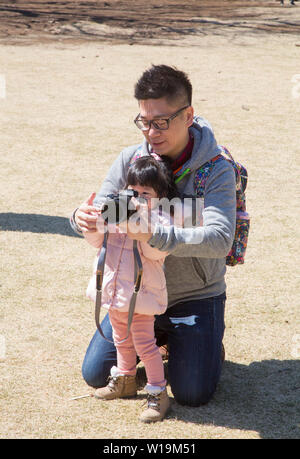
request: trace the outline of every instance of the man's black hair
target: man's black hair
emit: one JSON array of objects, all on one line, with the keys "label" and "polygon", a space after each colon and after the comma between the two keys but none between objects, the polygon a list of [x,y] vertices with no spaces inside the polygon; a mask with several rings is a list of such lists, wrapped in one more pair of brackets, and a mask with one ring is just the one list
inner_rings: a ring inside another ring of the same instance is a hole
[{"label": "man's black hair", "polygon": [[152,67],[145,71],[135,86],[135,97],[138,101],[150,99],[158,99],[164,97],[168,100],[169,103],[176,101],[177,99],[181,99],[183,104],[187,104],[191,105],[192,101],[192,86],[188,77],[184,72],[172,67],[165,65],[152,65]]}]

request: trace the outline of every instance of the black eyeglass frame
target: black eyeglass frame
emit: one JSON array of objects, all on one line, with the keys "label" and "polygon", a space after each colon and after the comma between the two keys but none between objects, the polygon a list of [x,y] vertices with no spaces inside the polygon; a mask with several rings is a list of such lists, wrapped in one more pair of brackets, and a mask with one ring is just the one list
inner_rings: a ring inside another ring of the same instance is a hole
[{"label": "black eyeglass frame", "polygon": [[[138,122],[144,122],[142,121],[144,120],[139,118],[140,114],[140,112],[134,120],[134,122],[138,128],[139,129],[143,131],[147,131],[151,129],[151,124],[157,130],[168,130],[170,121],[177,117],[181,111],[185,110],[186,108],[190,107],[190,105],[186,105],[173,114],[168,118],[162,118],[151,120],[145,120],[150,125],[146,128],[140,127],[138,126]],[[158,121],[164,121],[167,123],[167,127],[163,128],[159,127],[156,123]]]}]

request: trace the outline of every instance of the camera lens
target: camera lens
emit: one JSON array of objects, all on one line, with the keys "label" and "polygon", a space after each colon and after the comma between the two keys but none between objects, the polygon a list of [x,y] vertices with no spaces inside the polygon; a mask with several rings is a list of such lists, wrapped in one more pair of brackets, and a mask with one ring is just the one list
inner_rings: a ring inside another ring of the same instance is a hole
[{"label": "camera lens", "polygon": [[137,210],[132,208],[132,204],[130,205],[131,198],[138,195],[137,191],[131,190],[125,190],[116,195],[107,195],[106,200],[103,206],[102,210],[102,214],[103,218],[106,223],[117,224],[128,220]]}]

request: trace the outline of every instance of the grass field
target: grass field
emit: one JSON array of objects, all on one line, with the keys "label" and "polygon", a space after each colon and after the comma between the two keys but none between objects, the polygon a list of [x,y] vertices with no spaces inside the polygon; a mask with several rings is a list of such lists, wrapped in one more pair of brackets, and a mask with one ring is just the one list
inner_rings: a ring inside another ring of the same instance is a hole
[{"label": "grass field", "polygon": [[[4,438],[294,438],[300,438],[299,399],[300,388],[299,269],[299,223],[300,87],[299,47],[296,36],[267,36],[263,38],[254,36],[231,42],[223,37],[211,36],[179,46],[151,46],[97,43],[67,44],[57,42],[32,46],[0,45],[0,73],[5,84],[0,100],[1,170],[1,224],[0,397],[0,436]],[[90,393],[81,375],[81,365],[87,347],[95,329],[92,303],[84,297],[95,251],[71,232],[67,220],[72,211],[93,191],[97,191],[112,161],[124,146],[140,142],[140,135],[132,121],[138,110],[132,94],[135,80],[150,63],[175,65],[187,71],[193,83],[195,111],[209,120],[214,128],[218,142],[228,147],[235,158],[246,166],[250,177],[247,193],[247,206],[252,220],[245,265],[228,269],[225,345],[226,357],[221,380],[214,397],[208,405],[197,408],[181,407],[173,399],[172,410],[162,424],[143,425],[138,420],[145,394],[142,389],[137,400],[119,400],[103,403],[91,398],[68,400],[74,396]]]}]

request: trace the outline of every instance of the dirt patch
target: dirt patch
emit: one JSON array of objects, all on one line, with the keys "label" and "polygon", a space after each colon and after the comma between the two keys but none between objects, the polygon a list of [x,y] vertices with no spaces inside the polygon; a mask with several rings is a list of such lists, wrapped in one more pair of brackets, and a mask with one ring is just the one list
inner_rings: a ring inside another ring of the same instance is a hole
[{"label": "dirt patch", "polygon": [[187,2],[180,0],[168,0],[160,1],[154,0],[116,1],[118,0],[84,2],[80,0],[51,1],[35,0],[18,0],[0,3],[0,44],[31,44],[58,40],[71,42],[100,41],[123,43],[161,44],[176,40],[183,40],[187,37],[200,37],[209,34],[224,35],[241,34],[298,34],[300,29],[300,9],[287,4],[283,7],[279,1],[247,0],[242,1],[230,0],[191,0]]}]

